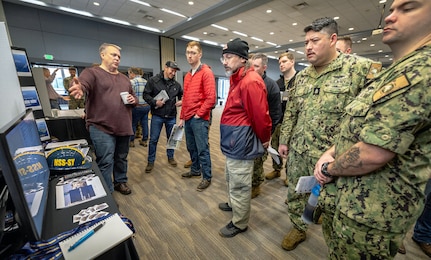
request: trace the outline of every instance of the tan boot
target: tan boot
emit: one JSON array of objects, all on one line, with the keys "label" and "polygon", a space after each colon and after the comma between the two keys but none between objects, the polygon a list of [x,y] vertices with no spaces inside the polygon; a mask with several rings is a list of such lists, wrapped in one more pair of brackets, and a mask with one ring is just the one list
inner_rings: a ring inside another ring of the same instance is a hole
[{"label": "tan boot", "polygon": [[294,250],[301,242],[305,241],[306,237],[306,232],[304,231],[299,230],[293,227],[284,238],[281,245],[283,249],[287,250],[288,251]]},{"label": "tan boot", "polygon": [[285,186],[287,187],[288,185],[288,181],[287,177],[284,181]]},{"label": "tan boot", "polygon": [[257,187],[252,187],[251,197],[252,199],[256,197],[260,194],[261,190],[260,191],[260,186],[255,186]]},{"label": "tan boot", "polygon": [[272,179],[280,177],[280,172],[279,170],[275,170],[265,175],[265,178],[268,180],[272,180]]},{"label": "tan boot", "polygon": [[184,168],[190,168],[192,164],[192,160],[187,161],[184,165]]}]

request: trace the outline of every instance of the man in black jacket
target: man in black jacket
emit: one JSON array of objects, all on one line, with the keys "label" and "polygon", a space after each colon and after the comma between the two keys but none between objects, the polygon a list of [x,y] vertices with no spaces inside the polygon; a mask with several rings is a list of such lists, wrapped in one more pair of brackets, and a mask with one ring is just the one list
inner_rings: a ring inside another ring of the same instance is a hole
[{"label": "man in black jacket", "polygon": [[[251,66],[255,68],[254,69],[263,79],[266,87],[267,93],[267,99],[269,107],[269,114],[271,118],[272,123],[271,134],[273,134],[277,126],[281,123],[282,119],[282,114],[280,93],[280,89],[276,82],[270,78],[266,76],[266,71],[268,62],[268,58],[265,54],[261,53],[255,53],[250,59]],[[252,179],[252,190],[251,197],[252,199],[256,197],[260,194],[260,186],[264,181],[264,171],[263,166],[264,162],[267,158],[267,151],[263,156],[259,157],[254,160],[254,167]]]},{"label": "man in black jacket", "polygon": [[[145,170],[146,173],[150,173],[154,167],[157,144],[163,124],[165,125],[167,139],[170,135],[173,127],[176,123],[177,107],[181,106],[183,91],[181,85],[174,79],[176,72],[180,70],[176,62],[172,61],[168,61],[165,66],[163,71],[159,74],[152,77],[148,80],[143,93],[143,97],[147,103],[151,106],[151,112],[152,116],[150,128],[150,137],[148,155],[148,163]],[[169,164],[176,167],[177,163],[174,158],[174,149],[167,149],[167,155]]]}]

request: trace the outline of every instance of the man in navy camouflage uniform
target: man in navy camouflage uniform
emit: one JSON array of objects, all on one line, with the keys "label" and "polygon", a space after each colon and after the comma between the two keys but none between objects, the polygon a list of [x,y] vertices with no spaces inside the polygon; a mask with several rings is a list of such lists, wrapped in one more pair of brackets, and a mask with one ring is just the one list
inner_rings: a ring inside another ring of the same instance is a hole
[{"label": "man in navy camouflage uniform", "polygon": [[[288,215],[293,226],[282,241],[282,247],[286,250],[292,250],[306,239],[307,225],[302,221],[301,217],[308,199],[309,194],[299,194],[294,191],[300,176],[312,176],[315,165],[323,151],[327,150],[332,146],[345,106],[353,100],[367,80],[372,77],[375,65],[371,60],[354,55],[348,55],[338,52],[336,48],[338,26],[335,20],[331,18],[319,18],[305,28],[305,50],[308,61],[313,65],[301,71],[296,76],[295,81],[289,93],[288,100],[280,132],[279,151],[281,156],[287,157],[286,176],[289,184],[287,197]],[[332,218],[334,204],[325,209],[324,217]],[[331,193],[335,195],[335,185]]]},{"label": "man in navy camouflage uniform", "polygon": [[431,0],[394,0],[390,9],[390,13],[385,19],[386,24],[383,31],[383,42],[389,45],[394,55],[394,60],[392,65],[377,75],[345,109],[346,114],[340,126],[340,132],[335,141],[335,145],[323,154],[316,165],[314,175],[321,184],[335,182],[337,187],[335,215],[329,226],[332,230],[333,236],[325,238],[329,248],[329,259],[393,259],[406,233],[412,226],[421,213],[424,206],[424,190],[430,174],[431,144],[431,23]]}]

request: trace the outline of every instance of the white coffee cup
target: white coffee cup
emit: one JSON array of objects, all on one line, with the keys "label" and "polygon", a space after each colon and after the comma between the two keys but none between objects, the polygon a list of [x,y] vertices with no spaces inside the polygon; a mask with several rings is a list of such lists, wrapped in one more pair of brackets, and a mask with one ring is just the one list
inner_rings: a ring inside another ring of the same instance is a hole
[{"label": "white coffee cup", "polygon": [[122,92],[120,93],[123,103],[125,104],[129,104],[129,101],[128,103],[127,98],[129,94],[129,92]]}]

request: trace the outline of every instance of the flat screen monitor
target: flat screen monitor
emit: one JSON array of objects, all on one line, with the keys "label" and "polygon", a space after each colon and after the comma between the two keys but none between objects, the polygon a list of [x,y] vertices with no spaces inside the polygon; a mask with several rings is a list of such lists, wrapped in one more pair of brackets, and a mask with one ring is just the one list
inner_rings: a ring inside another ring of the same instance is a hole
[{"label": "flat screen monitor", "polygon": [[38,129],[31,109],[27,109],[25,113],[5,127],[0,130],[0,165],[2,169],[2,173],[12,199],[18,217],[17,222],[29,241],[36,241],[41,239],[42,235],[44,216],[47,205],[48,192],[49,170],[41,142]]}]

